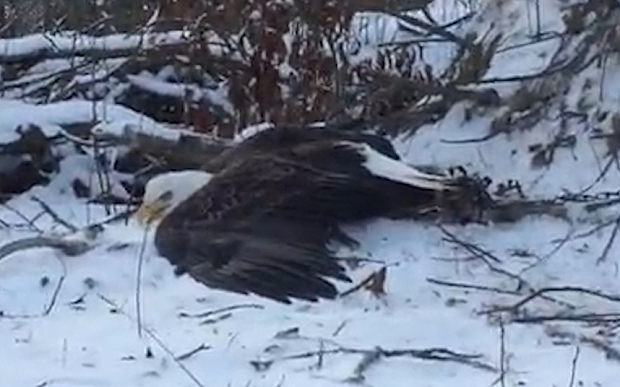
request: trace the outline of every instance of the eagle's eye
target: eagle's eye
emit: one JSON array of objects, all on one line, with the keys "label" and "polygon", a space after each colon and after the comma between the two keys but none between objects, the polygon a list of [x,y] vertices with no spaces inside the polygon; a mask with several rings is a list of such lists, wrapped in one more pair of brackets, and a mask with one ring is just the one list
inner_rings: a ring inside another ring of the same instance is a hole
[{"label": "eagle's eye", "polygon": [[172,191],[168,190],[164,192],[158,197],[158,200],[166,202],[170,201],[172,199],[173,195]]}]

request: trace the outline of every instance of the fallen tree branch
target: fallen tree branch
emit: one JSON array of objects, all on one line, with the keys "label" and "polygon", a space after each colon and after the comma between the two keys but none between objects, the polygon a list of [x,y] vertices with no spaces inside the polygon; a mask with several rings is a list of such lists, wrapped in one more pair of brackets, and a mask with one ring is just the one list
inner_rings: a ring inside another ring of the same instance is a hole
[{"label": "fallen tree branch", "polygon": [[234,109],[225,99],[220,97],[216,91],[194,84],[174,83],[162,81],[154,77],[149,77],[142,75],[135,75],[127,74],[126,77],[129,83],[134,87],[142,91],[147,92],[156,96],[172,98],[183,101],[203,102],[213,108],[218,113],[222,115],[231,117],[234,113]]},{"label": "fallen tree branch", "polygon": [[552,315],[546,315],[532,316],[513,318],[510,322],[524,324],[537,324],[552,321],[584,322],[591,323],[601,323],[601,324],[613,322],[620,322],[620,313],[596,313],[574,314],[559,313]]},{"label": "fallen tree branch", "polygon": [[191,318],[203,318],[208,317],[212,315],[230,311],[238,309],[264,309],[263,305],[255,304],[237,304],[239,305],[234,305],[220,308],[205,312],[198,313],[192,314],[185,312],[181,312],[177,315],[180,317]]},{"label": "fallen tree branch", "polygon": [[65,255],[73,256],[80,255],[91,249],[92,247],[89,243],[83,240],[68,240],[60,238],[37,236],[38,237],[25,238],[10,242],[0,247],[0,260],[16,252],[28,249],[48,247],[62,251]]},{"label": "fallen tree branch", "polygon": [[520,292],[507,290],[480,285],[462,283],[440,280],[432,278],[426,278],[427,282],[442,286],[459,288],[477,290],[482,291],[486,291],[501,294],[514,295],[518,296],[522,294]]},{"label": "fallen tree branch", "polygon": [[537,290],[513,305],[493,308],[483,313],[487,314],[499,312],[510,312],[517,313],[518,309],[537,298],[542,298],[545,294],[549,293],[570,292],[574,292],[586,294],[605,299],[614,302],[620,302],[620,296],[607,294],[598,291],[580,287],[570,286],[563,287],[548,287]]},{"label": "fallen tree branch", "polygon": [[125,219],[132,214],[135,210],[129,210],[118,214],[114,215],[81,229],[76,229],[76,231],[65,235],[49,236],[42,235],[16,240],[0,246],[0,260],[16,252],[29,249],[49,247],[60,251],[66,255],[71,256],[77,256],[85,253],[95,247],[94,242],[97,237],[103,230],[103,225]]},{"label": "fallen tree branch", "polygon": [[47,34],[35,34],[16,38],[0,39],[0,64],[14,63],[43,58],[49,59],[66,58],[78,56],[88,56],[100,58],[107,58],[129,56],[137,51],[152,50],[159,50],[176,47],[181,53],[187,44],[184,31],[168,31],[170,32],[134,34],[116,34],[98,37],[71,32],[65,32],[53,35]]},{"label": "fallen tree branch", "polygon": [[282,357],[277,359],[252,361],[251,364],[258,370],[266,370],[275,362],[280,361],[295,360],[320,356],[342,354],[350,354],[368,356],[376,356],[379,358],[402,357],[410,357],[423,360],[430,360],[452,362],[468,365],[475,368],[491,372],[497,372],[496,368],[488,364],[478,361],[482,356],[477,354],[464,354],[443,348],[415,349],[401,349],[385,350],[377,346],[373,349],[361,349],[341,347],[327,350],[313,351]]}]

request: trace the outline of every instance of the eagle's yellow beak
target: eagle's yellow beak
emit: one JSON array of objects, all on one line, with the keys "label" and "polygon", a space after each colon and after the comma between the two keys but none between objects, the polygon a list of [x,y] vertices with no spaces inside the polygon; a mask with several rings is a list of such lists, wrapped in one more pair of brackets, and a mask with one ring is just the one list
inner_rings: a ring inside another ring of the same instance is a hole
[{"label": "eagle's yellow beak", "polygon": [[160,200],[158,200],[148,203],[143,203],[134,215],[140,224],[148,225],[155,221],[159,220],[162,218],[167,207],[166,203]]}]

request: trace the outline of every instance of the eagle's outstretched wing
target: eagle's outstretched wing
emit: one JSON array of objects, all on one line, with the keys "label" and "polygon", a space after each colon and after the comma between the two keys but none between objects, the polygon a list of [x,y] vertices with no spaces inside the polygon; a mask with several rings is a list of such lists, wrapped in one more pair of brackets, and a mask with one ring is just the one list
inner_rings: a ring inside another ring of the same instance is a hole
[{"label": "eagle's outstretched wing", "polygon": [[[180,274],[185,272],[198,281],[208,286],[241,293],[253,293],[287,303],[291,298],[310,300],[335,297],[338,291],[326,278],[330,277],[348,281],[343,268],[328,248],[328,242],[338,236],[338,213],[328,214],[326,206],[338,206],[344,197],[337,195],[338,187],[343,188],[351,184],[347,175],[329,174],[285,160],[271,157],[252,157],[214,176],[208,185],[166,217],[157,228],[156,243],[161,254],[168,258]],[[312,207],[322,202],[323,208]]]}]

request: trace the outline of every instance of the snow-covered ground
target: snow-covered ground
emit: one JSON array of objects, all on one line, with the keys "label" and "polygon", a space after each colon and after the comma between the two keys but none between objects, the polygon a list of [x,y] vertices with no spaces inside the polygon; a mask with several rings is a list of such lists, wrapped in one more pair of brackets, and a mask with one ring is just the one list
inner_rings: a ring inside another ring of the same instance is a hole
[{"label": "snow-covered ground", "polygon": [[[517,222],[494,225],[443,226],[407,221],[376,220],[346,228],[361,243],[360,250],[341,253],[369,259],[350,271],[357,283],[382,266],[387,266],[385,296],[378,298],[363,288],[336,301],[283,305],[252,296],[242,296],[208,289],[185,277],[176,278],[166,260],[157,256],[152,243],[147,242],[141,280],[137,278],[138,259],[145,232],[134,222],[107,225],[89,252],[72,258],[47,248],[19,251],[0,261],[0,386],[108,386],[112,387],[227,386],[340,386],[354,383],[373,387],[522,386],[614,386],[620,371],[620,343],[616,337],[620,319],[618,267],[620,263],[620,241],[614,241],[617,206],[588,214],[580,204],[573,204],[568,219],[534,215]],[[487,141],[456,144],[444,141],[486,136],[495,112],[465,120],[467,104],[459,103],[437,124],[424,126],[413,136],[396,139],[397,149],[408,162],[444,166],[460,164],[497,182],[518,179],[528,197],[549,199],[566,191],[575,192],[595,184],[588,193],[618,191],[620,173],[614,165],[603,178],[597,179],[607,161],[604,141],[590,139],[592,127],[576,120],[564,124],[552,116],[526,131],[499,135]],[[75,198],[70,190],[71,175],[93,173],[92,162],[86,154],[65,157],[60,173],[46,187],[36,187],[0,207],[0,243],[36,235],[35,228],[49,232],[67,231],[48,215],[40,216],[30,225],[25,222],[41,212],[41,205],[30,198],[36,195],[70,223],[80,227],[106,217],[104,209]],[[70,101],[35,109],[22,102],[0,100],[0,142],[13,140],[15,126],[33,121],[53,136],[61,123],[86,121],[93,110],[90,102]],[[505,1],[500,13],[497,0],[480,3],[477,17],[465,27],[485,32],[492,20],[505,35],[508,46],[528,41],[531,5],[524,1]],[[558,42],[551,40],[497,54],[487,78],[537,73],[547,66]],[[573,148],[559,148],[549,167],[532,168],[530,145],[550,143],[559,131],[577,138]],[[150,130],[164,130],[121,106],[107,106],[105,116],[112,129],[129,123]],[[616,112],[618,96],[613,93],[620,71],[609,66],[598,106]],[[562,30],[558,1],[543,2],[543,31]],[[583,79],[600,75],[593,69],[580,75],[567,95],[569,108],[581,98]],[[558,317],[604,314],[607,323],[570,322]],[[496,308],[514,306],[522,300],[518,314],[488,312]],[[137,325],[136,285],[140,285],[141,331]],[[515,83],[495,85],[502,95],[514,92]],[[552,289],[531,301],[525,297],[539,289]],[[598,83],[585,96],[599,97]],[[552,291],[571,286],[572,291]],[[426,354],[440,359],[420,359]]]}]

